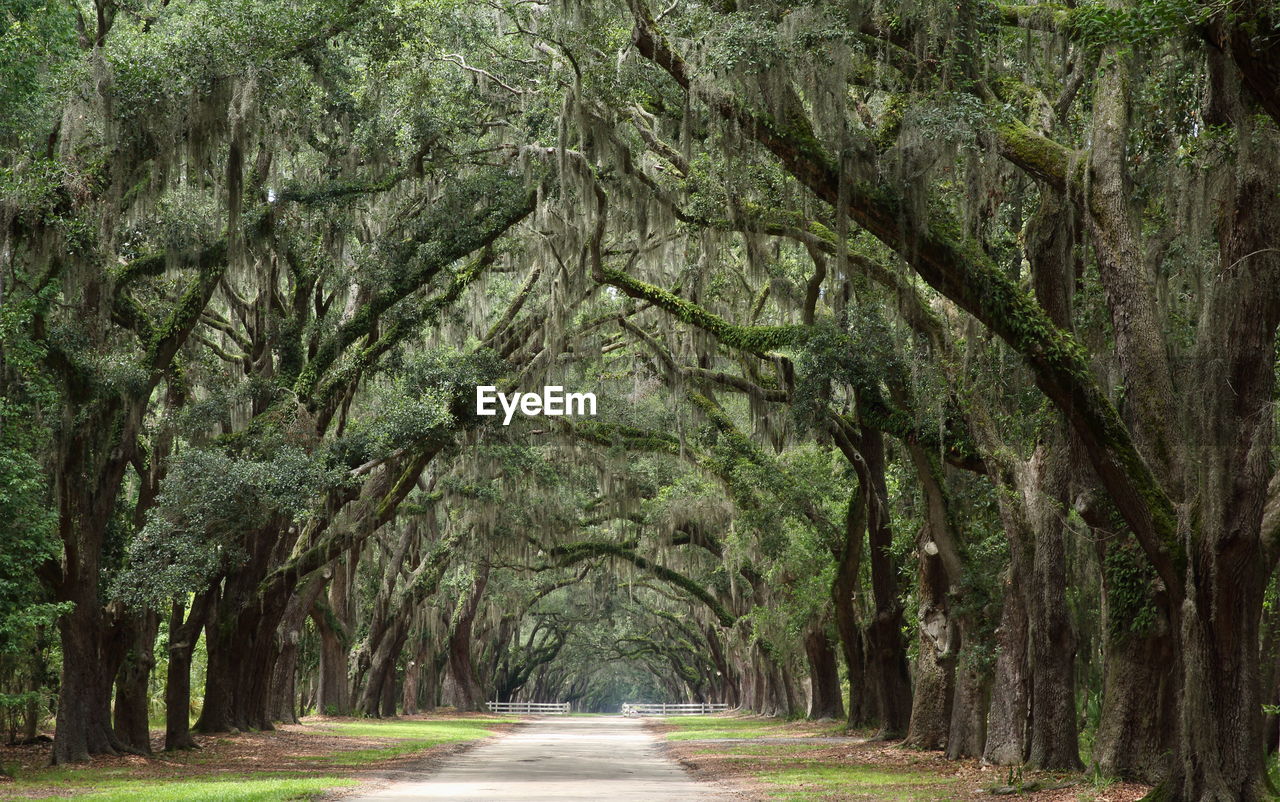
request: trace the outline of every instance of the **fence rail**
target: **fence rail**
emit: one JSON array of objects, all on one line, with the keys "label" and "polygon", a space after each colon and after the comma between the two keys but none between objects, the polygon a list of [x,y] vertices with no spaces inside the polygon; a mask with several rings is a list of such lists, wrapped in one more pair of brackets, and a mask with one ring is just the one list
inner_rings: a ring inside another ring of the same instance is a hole
[{"label": "fence rail", "polygon": [[659,715],[663,716],[678,715],[702,715],[727,711],[730,705],[724,703],[685,703],[677,704],[655,703],[628,703],[623,705],[622,710],[623,715],[630,716],[638,716]]},{"label": "fence rail", "polygon": [[568,714],[570,710],[570,703],[503,702],[498,702],[492,701],[487,703],[490,712],[497,713],[520,714]]}]

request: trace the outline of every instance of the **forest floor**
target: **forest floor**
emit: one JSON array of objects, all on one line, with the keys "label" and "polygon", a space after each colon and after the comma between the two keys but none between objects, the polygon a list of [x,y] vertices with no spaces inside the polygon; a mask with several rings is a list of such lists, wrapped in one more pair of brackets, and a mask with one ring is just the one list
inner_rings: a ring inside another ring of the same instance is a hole
[{"label": "forest floor", "polygon": [[723,715],[669,718],[647,722],[651,729],[665,736],[668,753],[692,772],[696,778],[734,789],[749,799],[802,801],[887,800],[906,802],[942,802],[950,800],[1013,799],[1035,802],[1133,802],[1149,791],[1149,787],[1127,783],[1101,783],[1082,775],[1025,774],[1011,777],[1009,769],[982,765],[976,760],[950,761],[940,752],[905,748],[895,742],[873,742],[867,733],[847,735],[842,724],[828,722],[794,721],[729,714]]},{"label": "forest floor", "polygon": [[[312,717],[297,725],[281,725],[276,731],[195,737],[202,749],[175,753],[156,752],[155,757],[100,757],[83,766],[49,767],[50,744],[0,748],[0,761],[14,778],[0,781],[0,802],[35,799],[70,798],[107,802],[144,799],[153,802],[266,802],[334,797],[358,786],[431,770],[442,760],[489,737],[512,729],[518,719],[481,714],[432,714],[385,720]],[[163,730],[153,732],[153,748],[161,749]]]}]

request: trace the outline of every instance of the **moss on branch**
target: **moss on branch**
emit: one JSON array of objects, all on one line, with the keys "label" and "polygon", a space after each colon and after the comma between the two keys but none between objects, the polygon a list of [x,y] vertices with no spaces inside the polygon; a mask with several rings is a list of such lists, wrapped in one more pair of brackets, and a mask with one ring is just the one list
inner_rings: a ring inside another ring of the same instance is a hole
[{"label": "moss on branch", "polygon": [[599,541],[582,541],[551,548],[548,553],[563,567],[596,557],[609,557],[626,561],[659,579],[683,590],[708,607],[723,627],[732,628],[738,619],[723,604],[697,582],[682,574],[637,554],[634,550],[618,544]]},{"label": "moss on branch", "polygon": [[668,72],[677,83],[698,95],[713,112],[732,122],[773,155],[796,180],[901,255],[930,286],[974,316],[1027,360],[1039,388],[1065,415],[1082,440],[1097,473],[1167,586],[1176,593],[1182,586],[1184,558],[1173,503],[1138,449],[1113,404],[1091,374],[1087,352],[1071,334],[1056,327],[1042,307],[968,238],[952,215],[937,207],[922,217],[912,210],[897,189],[841,176],[835,161],[807,128],[749,107],[733,96],[709,86],[694,86],[687,64],[670,46],[647,13],[636,13],[634,40],[640,53]]}]

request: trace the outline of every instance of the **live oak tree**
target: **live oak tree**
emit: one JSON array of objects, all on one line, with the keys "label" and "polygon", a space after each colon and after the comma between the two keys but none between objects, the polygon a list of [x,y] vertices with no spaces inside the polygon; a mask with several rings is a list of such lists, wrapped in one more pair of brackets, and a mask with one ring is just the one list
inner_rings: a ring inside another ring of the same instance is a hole
[{"label": "live oak tree", "polygon": [[[8,12],[0,132],[0,302],[5,544],[0,559],[0,701],[34,734],[56,687],[56,763],[151,747],[146,725],[157,641],[165,644],[167,746],[191,748],[191,694],[201,697],[200,731],[270,727],[301,712],[383,715],[498,699],[566,700],[596,709],[645,696],[725,702],[763,712],[831,717],[955,757],[1070,771],[1089,761],[1105,774],[1154,782],[1161,799],[1255,799],[1264,796],[1264,704],[1280,692],[1273,619],[1277,515],[1272,432],[1278,294],[1276,10],[1263,4],[1145,1],[1074,5],[691,3],[305,3],[288,6],[103,2],[65,6],[21,2]],[[598,418],[496,421],[473,414],[476,384],[525,391],[550,383],[598,393]],[[205,688],[190,688],[192,661],[207,660]],[[14,568],[40,561],[38,582]]]}]

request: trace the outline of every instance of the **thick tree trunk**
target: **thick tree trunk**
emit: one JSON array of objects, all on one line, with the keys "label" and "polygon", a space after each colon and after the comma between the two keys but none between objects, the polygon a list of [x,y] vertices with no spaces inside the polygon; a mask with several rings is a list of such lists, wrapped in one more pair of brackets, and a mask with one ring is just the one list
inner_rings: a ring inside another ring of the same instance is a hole
[{"label": "thick tree trunk", "polygon": [[349,639],[336,620],[331,619],[332,614],[328,608],[317,608],[311,611],[319,637],[319,658],[317,700],[317,713],[329,716],[342,716],[351,714],[349,668]]},{"label": "thick tree trunk", "polygon": [[906,743],[919,748],[941,749],[945,747],[950,734],[956,665],[962,645],[962,631],[950,608],[950,596],[961,587],[964,569],[942,468],[933,456],[914,444],[909,450],[924,495],[926,524],[917,537],[919,620],[917,631],[919,647],[916,665],[912,713]]},{"label": "thick tree trunk", "polygon": [[[1026,761],[1035,768],[1070,772],[1081,768],[1078,751],[1074,672],[1075,636],[1066,601],[1065,549],[1063,539],[1063,501],[1066,485],[1064,434],[1059,430],[1050,439],[1057,447],[1038,446],[1028,463],[990,459],[997,490],[1000,515],[1010,546],[1011,595],[1006,596],[1006,605],[1025,604],[1026,614]],[[1014,756],[1019,740],[1019,714],[1024,708],[1017,661],[1019,645],[1011,642],[1020,626],[1013,626],[1001,635],[1001,643],[1010,646],[1007,660],[1001,666],[1000,680],[1015,683],[999,689],[996,728],[1001,762],[1022,760]],[[1010,625],[1021,625],[1017,608],[1006,609]],[[994,433],[981,435],[992,441],[991,453],[997,453]]]},{"label": "thick tree trunk", "polygon": [[1242,94],[1241,79],[1225,53],[1209,51],[1210,108],[1206,124],[1234,126],[1235,170],[1230,172],[1219,223],[1219,262],[1197,338],[1194,366],[1198,392],[1188,397],[1192,459],[1187,460],[1191,502],[1181,511],[1180,532],[1187,532],[1185,582],[1178,607],[1171,610],[1178,639],[1180,736],[1170,779],[1163,787],[1175,800],[1256,800],[1266,797],[1258,655],[1260,615],[1274,556],[1263,548],[1263,512],[1273,474],[1270,457],[1273,439],[1276,328],[1280,321],[1280,201],[1275,192],[1275,177],[1280,170],[1274,131],[1262,122],[1255,104]]},{"label": "thick tree trunk", "polygon": [[298,639],[300,632],[295,630],[280,633],[281,641],[279,653],[274,664],[270,690],[270,716],[273,721],[289,724],[298,724],[298,703],[296,691],[296,679],[298,656]]},{"label": "thick tree trunk", "polygon": [[58,703],[55,738],[51,759],[55,765],[89,760],[90,755],[115,754],[129,748],[116,739],[111,723],[111,688],[124,650],[111,642],[99,597],[100,565],[106,528],[115,507],[136,428],[137,414],[122,415],[123,421],[112,419],[118,439],[96,446],[113,449],[114,455],[102,465],[90,465],[88,434],[78,432],[60,446],[57,491],[59,506],[59,528],[65,554],[53,586],[56,601],[72,603],[72,610],[59,618],[63,664]]},{"label": "thick tree trunk", "polygon": [[159,616],[154,610],[147,610],[139,614],[129,614],[123,623],[124,633],[128,644],[124,660],[117,673],[114,712],[114,729],[116,736],[123,744],[146,754],[151,754],[149,722],[149,683],[151,672],[155,665],[154,647],[159,625]]},{"label": "thick tree trunk", "polygon": [[192,655],[207,615],[212,592],[208,591],[197,596],[184,620],[184,606],[176,601],[172,604],[169,623],[168,666],[165,691],[166,719],[165,750],[181,750],[198,748],[190,729],[190,690]]},{"label": "thick tree trunk", "polygon": [[426,664],[432,660],[431,648],[428,642],[423,639],[418,650],[406,664],[403,676],[402,709],[404,715],[416,715],[419,710],[419,701],[422,691],[422,678],[425,672]]},{"label": "thick tree trunk", "polygon": [[442,653],[430,653],[424,667],[424,674],[423,681],[424,689],[421,695],[421,707],[423,712],[432,713],[436,711],[439,704],[441,682],[440,678],[446,656]]},{"label": "thick tree trunk", "polygon": [[381,717],[387,718],[396,717],[396,666],[394,662],[390,666],[382,685],[382,692],[379,713]]},{"label": "thick tree trunk", "polygon": [[942,749],[946,747],[951,725],[951,712],[955,689],[955,662],[960,645],[959,633],[948,608],[946,575],[938,555],[929,553],[927,538],[923,537],[919,554],[920,576],[919,652],[917,657],[912,713],[905,744],[922,749]]},{"label": "thick tree trunk", "polygon": [[1155,784],[1168,777],[1177,741],[1178,715],[1176,704],[1177,672],[1176,639],[1172,627],[1165,594],[1157,593],[1159,583],[1135,539],[1125,530],[1111,534],[1112,522],[1095,508],[1085,512],[1095,540],[1101,575],[1101,602],[1104,652],[1101,712],[1092,750],[1092,762],[1107,776]]},{"label": "thick tree trunk", "polygon": [[954,694],[946,748],[947,758],[952,759],[974,758],[983,755],[986,737],[986,721],[990,695],[990,676],[977,666],[976,662],[962,656],[955,669]]},{"label": "thick tree trunk", "polygon": [[764,683],[758,657],[752,652],[743,673],[745,680],[744,694],[745,704],[748,710],[758,713],[764,709],[763,688]]},{"label": "thick tree trunk", "polygon": [[255,611],[243,610],[228,621],[219,614],[206,627],[208,661],[203,707],[195,728],[197,732],[210,733],[274,729],[268,709],[270,682],[274,665],[272,641],[279,614],[259,616]]},{"label": "thick tree trunk", "polygon": [[276,652],[270,691],[270,715],[272,720],[288,723],[298,723],[298,707],[295,689],[299,646],[303,627],[309,611],[325,586],[325,580],[319,573],[311,577],[288,601],[273,645]]},{"label": "thick tree trunk", "polygon": [[805,638],[805,645],[810,671],[811,689],[808,716],[812,719],[821,719],[844,718],[844,710],[839,678],[837,656],[824,626],[815,625],[811,627]]},{"label": "thick tree trunk", "polygon": [[779,671],[785,716],[789,718],[803,715],[804,707],[801,690],[789,662],[779,662]]},{"label": "thick tree trunk", "polygon": [[460,711],[483,711],[486,699],[483,689],[475,673],[471,652],[473,622],[487,586],[489,570],[487,563],[479,570],[466,603],[459,614],[448,644],[448,657],[450,674],[454,681],[457,695],[455,702]]},{"label": "thick tree trunk", "polygon": [[1074,771],[1082,768],[1079,753],[1075,698],[1075,670],[1076,638],[1066,598],[1066,564],[1064,538],[1067,446],[1063,437],[1053,439],[1048,447],[1038,448],[1030,464],[1032,496],[1028,503],[1028,513],[1034,536],[1032,581],[1026,597],[1030,600],[1029,653],[1032,667],[1031,718],[1028,761],[1033,767],[1053,771]]},{"label": "thick tree trunk", "polygon": [[866,483],[859,482],[846,507],[844,541],[836,556],[837,562],[832,588],[833,610],[848,679],[849,695],[847,726],[852,729],[872,726],[875,720],[873,706],[869,704],[863,636],[857,620],[857,612],[854,602],[863,550],[863,534],[866,522]]},{"label": "thick tree trunk", "polygon": [[1167,619],[1161,613],[1163,633],[1146,635],[1111,630],[1124,628],[1124,622],[1108,621],[1101,715],[1095,736],[1093,761],[1106,776],[1157,784],[1169,775],[1170,759],[1177,737],[1177,713],[1175,705],[1176,665],[1175,644],[1168,630]]},{"label": "thick tree trunk", "polygon": [[274,729],[270,708],[270,690],[276,656],[275,636],[286,606],[282,593],[273,594],[271,598],[257,598],[257,587],[262,571],[245,569],[226,581],[222,596],[206,625],[207,667],[204,702],[195,730],[205,733]]},{"label": "thick tree trunk", "polygon": [[893,533],[890,527],[883,438],[879,431],[863,426],[858,447],[865,461],[870,483],[867,520],[872,585],[875,608],[874,616],[867,629],[867,650],[872,663],[879,703],[880,727],[877,739],[894,739],[902,737],[909,726],[912,707],[912,694],[903,629],[903,611],[898,588],[898,568],[892,556]]},{"label": "thick tree trunk", "polygon": [[[407,622],[397,619],[383,633],[377,648],[372,655],[366,683],[361,692],[357,707],[365,715],[372,717],[383,715],[386,708],[384,701],[391,692],[388,688],[394,689],[396,664],[407,636]],[[394,716],[394,705],[390,714]]]},{"label": "thick tree trunk", "polygon": [[349,674],[350,664],[351,629],[353,622],[351,583],[360,553],[353,549],[332,566],[332,576],[329,584],[327,605],[316,605],[312,611],[313,620],[320,636],[319,685],[317,692],[317,711],[324,715],[344,716],[352,713],[352,692]]},{"label": "thick tree trunk", "polygon": [[1019,765],[1026,760],[1028,744],[1027,730],[1030,711],[1030,676],[1028,662],[1028,622],[1024,584],[1027,576],[1015,566],[1020,562],[1016,558],[1006,575],[1000,624],[997,633],[998,654],[996,660],[986,742],[983,753],[983,762],[1005,766]]},{"label": "thick tree trunk", "polygon": [[1161,789],[1169,799],[1214,802],[1261,800],[1268,797],[1264,777],[1262,733],[1256,655],[1257,613],[1261,608],[1264,579],[1261,561],[1244,549],[1222,561],[1234,578],[1198,582],[1192,586],[1193,598],[1184,601],[1181,612],[1180,662],[1182,686],[1180,690],[1181,733],[1170,779]]},{"label": "thick tree trunk", "polygon": [[111,681],[112,675],[107,673],[103,658],[101,640],[103,633],[102,609],[97,604],[96,592],[77,601],[74,609],[59,620],[63,659],[52,761],[55,765],[86,761],[94,754],[115,754],[109,712]]},{"label": "thick tree trunk", "polygon": [[222,593],[212,605],[206,626],[207,668],[204,702],[195,730],[206,733],[272,729],[271,684],[277,655],[276,634],[296,587],[294,582],[277,584],[264,596],[260,586],[272,567],[284,561],[297,540],[299,529],[286,521],[278,519],[245,536],[247,558],[222,581]]}]

